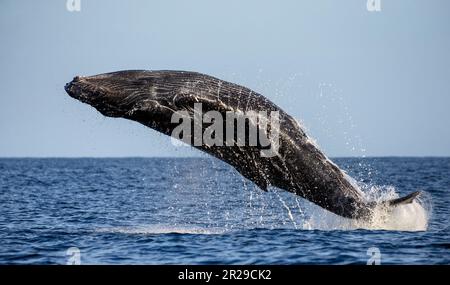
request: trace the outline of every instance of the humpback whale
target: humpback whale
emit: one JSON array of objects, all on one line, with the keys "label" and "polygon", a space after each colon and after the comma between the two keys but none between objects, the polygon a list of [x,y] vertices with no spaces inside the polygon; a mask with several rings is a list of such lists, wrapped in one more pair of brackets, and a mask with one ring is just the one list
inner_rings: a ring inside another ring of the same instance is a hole
[{"label": "humpback whale", "polygon": [[[65,86],[66,92],[72,97],[95,108],[104,115],[110,117],[120,117],[138,122],[157,131],[170,136],[177,126],[172,119],[174,114],[181,111],[192,117],[196,116],[194,104],[202,104],[202,112],[216,111],[222,114],[229,112],[243,112],[252,111],[277,112],[279,116],[278,127],[279,131],[276,155],[270,156],[262,156],[260,151],[264,148],[259,142],[255,145],[210,145],[206,143],[194,144],[194,135],[189,144],[231,165],[242,175],[264,190],[271,186],[291,192],[329,211],[346,218],[369,220],[377,206],[392,207],[412,202],[421,192],[415,192],[397,199],[379,202],[368,201],[362,192],[341,169],[323,154],[295,119],[265,97],[245,87],[203,74],[195,72],[163,70],[159,71],[135,70],[127,70],[83,77],[77,76]],[[269,121],[267,130],[274,128]],[[204,132],[207,125],[201,127]]]}]

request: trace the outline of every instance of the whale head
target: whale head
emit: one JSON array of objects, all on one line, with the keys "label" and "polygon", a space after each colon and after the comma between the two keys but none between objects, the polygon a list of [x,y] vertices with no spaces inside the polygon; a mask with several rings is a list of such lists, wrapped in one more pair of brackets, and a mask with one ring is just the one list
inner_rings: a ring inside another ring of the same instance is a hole
[{"label": "whale head", "polygon": [[143,96],[148,96],[152,94],[145,91],[151,88],[152,83],[150,78],[146,76],[148,72],[136,70],[137,71],[122,71],[91,76],[77,76],[70,82],[65,85],[65,90],[71,97],[92,106],[105,116],[114,117],[126,117],[126,115]]}]

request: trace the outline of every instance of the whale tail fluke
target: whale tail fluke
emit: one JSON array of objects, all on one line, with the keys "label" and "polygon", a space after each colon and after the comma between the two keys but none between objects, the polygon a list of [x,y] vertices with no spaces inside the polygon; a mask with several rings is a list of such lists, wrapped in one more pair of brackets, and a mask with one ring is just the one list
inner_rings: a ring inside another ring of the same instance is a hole
[{"label": "whale tail fluke", "polygon": [[422,193],[422,191],[416,191],[414,192],[402,197],[389,200],[385,200],[380,202],[373,201],[368,203],[366,208],[361,208],[360,212],[358,212],[359,216],[363,219],[370,220],[374,217],[375,213],[385,213],[383,214],[390,213],[395,208],[399,206],[406,205],[413,203]]},{"label": "whale tail fluke", "polygon": [[403,197],[398,198],[386,201],[386,202],[389,206],[393,206],[393,207],[406,204],[412,203],[422,192],[420,191],[416,191],[414,192],[409,194]]}]

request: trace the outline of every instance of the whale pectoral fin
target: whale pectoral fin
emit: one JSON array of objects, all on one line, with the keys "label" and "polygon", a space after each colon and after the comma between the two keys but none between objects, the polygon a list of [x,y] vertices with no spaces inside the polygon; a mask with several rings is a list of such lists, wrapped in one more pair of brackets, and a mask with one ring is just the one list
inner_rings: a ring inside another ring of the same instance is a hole
[{"label": "whale pectoral fin", "polygon": [[268,188],[267,190],[268,186],[267,181],[263,180],[256,180],[258,181],[254,181],[257,186],[262,190],[266,192],[268,192]]},{"label": "whale pectoral fin", "polygon": [[387,201],[388,205],[391,206],[397,206],[411,203],[423,192],[419,191],[416,191],[406,196],[391,200]]}]

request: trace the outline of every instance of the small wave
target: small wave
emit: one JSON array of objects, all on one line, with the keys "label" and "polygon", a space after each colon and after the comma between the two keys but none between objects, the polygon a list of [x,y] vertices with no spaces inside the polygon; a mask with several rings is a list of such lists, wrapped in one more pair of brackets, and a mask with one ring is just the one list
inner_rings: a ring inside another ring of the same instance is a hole
[{"label": "small wave", "polygon": [[156,235],[161,234],[169,234],[173,233],[184,234],[198,234],[202,235],[221,234],[225,232],[225,229],[215,228],[206,228],[191,226],[181,226],[159,225],[142,225],[140,226],[108,227],[95,229],[95,232],[102,233],[111,233],[134,234],[152,234]]}]

